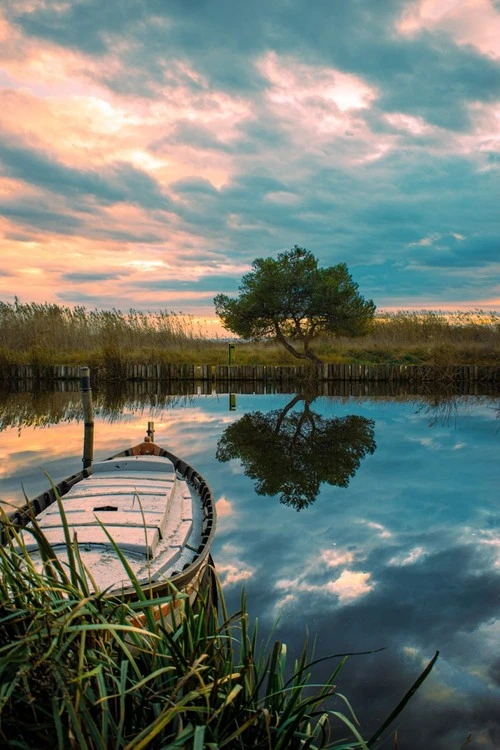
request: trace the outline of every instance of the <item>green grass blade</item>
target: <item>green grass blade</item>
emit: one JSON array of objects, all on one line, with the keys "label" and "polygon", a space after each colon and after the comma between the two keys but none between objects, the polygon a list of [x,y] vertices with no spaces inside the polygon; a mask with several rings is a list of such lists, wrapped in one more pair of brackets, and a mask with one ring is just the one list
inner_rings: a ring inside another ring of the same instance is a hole
[{"label": "green grass blade", "polygon": [[372,736],[369,740],[367,744],[369,748],[373,747],[375,744],[381,737],[386,728],[390,725],[403,709],[430,673],[439,655],[439,651],[437,651],[427,666],[389,716]]}]

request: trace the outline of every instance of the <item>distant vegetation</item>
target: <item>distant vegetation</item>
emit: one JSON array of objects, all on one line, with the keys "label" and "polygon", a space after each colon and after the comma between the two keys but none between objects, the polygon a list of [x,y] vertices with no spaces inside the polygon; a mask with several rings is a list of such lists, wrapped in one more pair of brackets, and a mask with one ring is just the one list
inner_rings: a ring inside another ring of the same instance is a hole
[{"label": "distant vegetation", "polygon": [[125,313],[119,310],[88,310],[81,306],[72,308],[55,304],[22,303],[17,300],[13,303],[0,302],[0,363],[61,364],[101,363],[115,359],[143,362],[164,361],[182,361],[187,351],[188,361],[204,356],[199,352],[211,349],[211,343],[204,338],[201,327],[197,327],[192,317],[165,311],[151,313],[131,310]]},{"label": "distant vegetation", "polygon": [[[94,367],[124,362],[149,363],[228,364],[228,342],[223,339],[207,339],[193,318],[164,311],[149,313],[132,310],[128,312],[88,310],[83,307],[71,308],[54,304],[0,302],[0,364],[84,364]],[[493,312],[475,311],[451,314],[432,312],[401,312],[377,315],[363,338],[346,336],[336,337],[325,335],[313,342],[313,349],[323,361],[335,363],[350,363],[455,364],[500,365],[500,314]],[[234,364],[295,365],[298,360],[274,341],[262,339],[257,341],[237,341],[233,359]]]}]

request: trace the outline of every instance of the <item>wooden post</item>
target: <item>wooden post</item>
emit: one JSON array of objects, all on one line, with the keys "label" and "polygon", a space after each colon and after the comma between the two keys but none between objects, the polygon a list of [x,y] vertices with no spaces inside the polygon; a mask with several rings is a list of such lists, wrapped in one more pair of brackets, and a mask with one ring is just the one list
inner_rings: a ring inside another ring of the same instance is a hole
[{"label": "wooden post", "polygon": [[152,421],[148,421],[147,434],[151,439],[152,442],[154,442],[154,422]]},{"label": "wooden post", "polygon": [[90,386],[90,369],[87,367],[80,367],[80,378],[84,418],[84,434],[83,459],[83,469],[91,467],[93,459],[94,425],[93,407],[92,400],[92,394]]}]

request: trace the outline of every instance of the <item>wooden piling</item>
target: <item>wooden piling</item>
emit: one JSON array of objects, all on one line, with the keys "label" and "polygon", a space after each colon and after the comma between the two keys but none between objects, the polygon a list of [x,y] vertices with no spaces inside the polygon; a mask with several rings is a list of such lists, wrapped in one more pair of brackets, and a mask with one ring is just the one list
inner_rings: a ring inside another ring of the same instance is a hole
[{"label": "wooden piling", "polygon": [[84,419],[84,427],[83,464],[83,469],[88,468],[92,465],[93,457],[94,429],[94,420],[92,398],[92,393],[90,385],[90,369],[87,367],[80,367],[80,379]]},{"label": "wooden piling", "polygon": [[147,434],[151,439],[152,442],[154,442],[154,436],[155,432],[154,427],[154,422],[152,421],[148,421]]},{"label": "wooden piling", "polygon": [[[491,384],[497,388],[500,381],[500,368],[474,365],[458,365],[443,367],[430,365],[378,364],[369,365],[336,363],[321,365],[280,366],[264,365],[200,365],[171,363],[145,364],[129,363],[123,366],[118,378],[125,381],[150,383],[195,382],[243,381],[285,384],[292,384],[303,380],[321,382],[341,381],[351,383],[369,382],[438,383],[446,382]],[[0,382],[15,384],[19,381],[45,382],[54,383],[73,380],[77,386],[82,370],[89,369],[66,365],[42,366],[9,364],[0,367]],[[110,377],[105,368],[96,368],[93,372],[93,379],[97,384]]]}]

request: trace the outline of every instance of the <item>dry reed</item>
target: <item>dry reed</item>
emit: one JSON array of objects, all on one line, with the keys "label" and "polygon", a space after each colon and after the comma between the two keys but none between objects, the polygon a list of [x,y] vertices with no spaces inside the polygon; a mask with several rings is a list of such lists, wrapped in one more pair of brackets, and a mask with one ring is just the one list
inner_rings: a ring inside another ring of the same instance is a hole
[{"label": "dry reed", "polygon": [[[119,378],[125,363],[228,364],[228,340],[209,338],[193,317],[162,311],[157,312],[88,310],[83,307],[70,308],[53,304],[21,303],[17,300],[13,303],[0,302],[0,364],[86,364],[92,367],[106,367],[110,378]],[[324,362],[338,362],[422,364],[479,364],[497,366],[500,362],[500,315],[496,312],[475,311],[450,314],[429,311],[421,313],[400,311],[376,316],[369,334],[361,338],[335,338],[324,336],[315,341],[314,350]],[[257,342],[238,341],[233,360],[234,364],[294,365],[299,362],[275,341],[262,340]]]}]

